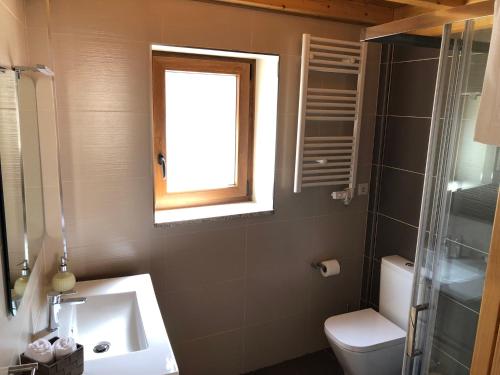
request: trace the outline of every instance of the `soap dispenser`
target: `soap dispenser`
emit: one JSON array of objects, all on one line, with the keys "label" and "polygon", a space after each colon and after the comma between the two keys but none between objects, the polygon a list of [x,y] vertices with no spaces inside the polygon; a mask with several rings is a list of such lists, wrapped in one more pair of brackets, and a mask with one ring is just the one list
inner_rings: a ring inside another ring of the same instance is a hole
[{"label": "soap dispenser", "polygon": [[23,262],[18,265],[23,265],[23,268],[21,270],[21,276],[17,279],[16,280],[14,284],[14,290],[15,296],[20,299],[23,295],[27,286],[29,279],[30,273],[30,269],[28,264],[28,260],[24,260]]},{"label": "soap dispenser", "polygon": [[68,270],[67,260],[65,256],[61,256],[60,260],[59,271],[53,276],[52,281],[52,286],[55,291],[60,292],[64,292],[72,290],[74,288],[76,281],[75,275]]}]

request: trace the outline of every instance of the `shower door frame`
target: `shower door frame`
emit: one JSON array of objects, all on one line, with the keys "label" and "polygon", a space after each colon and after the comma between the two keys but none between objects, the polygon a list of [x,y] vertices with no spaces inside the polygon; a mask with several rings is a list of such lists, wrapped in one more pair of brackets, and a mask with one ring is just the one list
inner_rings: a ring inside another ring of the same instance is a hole
[{"label": "shower door frame", "polygon": [[413,292],[404,362],[403,373],[407,375],[427,374],[431,364],[431,355],[433,348],[433,340],[440,289],[440,268],[446,255],[445,241],[452,195],[447,186],[456,162],[456,153],[464,102],[461,94],[466,86],[469,73],[475,20],[467,20],[460,38],[452,38],[452,24],[444,24],[434,99],[428,150],[417,241],[417,246]]}]

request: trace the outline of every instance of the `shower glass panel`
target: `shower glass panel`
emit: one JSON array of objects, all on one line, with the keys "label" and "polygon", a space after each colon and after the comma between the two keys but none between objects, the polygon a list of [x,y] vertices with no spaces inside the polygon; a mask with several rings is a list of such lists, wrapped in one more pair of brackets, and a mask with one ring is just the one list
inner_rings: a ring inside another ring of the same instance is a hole
[{"label": "shower glass panel", "polygon": [[[500,153],[497,147],[474,142],[473,137],[491,36],[491,29],[474,30],[475,20],[470,20],[464,25],[448,25],[444,27],[435,96],[420,220],[414,285],[404,369],[404,374],[418,374],[467,375],[470,368],[481,301],[497,195],[500,179]],[[462,31],[454,32],[459,27]]]}]

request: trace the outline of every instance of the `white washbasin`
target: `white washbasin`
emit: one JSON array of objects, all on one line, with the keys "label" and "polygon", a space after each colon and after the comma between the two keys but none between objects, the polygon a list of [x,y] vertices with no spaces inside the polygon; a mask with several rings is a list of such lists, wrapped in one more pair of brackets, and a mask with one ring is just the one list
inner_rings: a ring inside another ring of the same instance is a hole
[{"label": "white washbasin", "polygon": [[[85,369],[84,374],[91,375],[110,374],[137,375],[135,374],[154,375],[178,374],[177,366],[156,299],[149,274],[136,276],[80,282],[74,287],[78,294],[70,297],[87,297],[87,303],[76,305],[61,305],[59,336],[73,336],[78,343],[84,345]],[[105,345],[110,349],[97,354],[93,349],[99,345]]]},{"label": "white washbasin", "polygon": [[484,284],[486,269],[486,262],[481,259],[473,259],[459,258],[457,259],[447,259],[443,261],[441,265],[441,274],[440,278],[442,291],[463,302],[472,300],[481,299]]}]

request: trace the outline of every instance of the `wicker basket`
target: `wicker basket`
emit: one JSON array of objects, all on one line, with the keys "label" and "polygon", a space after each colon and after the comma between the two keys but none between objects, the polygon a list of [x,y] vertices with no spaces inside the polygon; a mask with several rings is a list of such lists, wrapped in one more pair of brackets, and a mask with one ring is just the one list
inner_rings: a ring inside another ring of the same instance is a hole
[{"label": "wicker basket", "polygon": [[[83,346],[77,343],[77,350],[74,352],[60,359],[47,364],[42,363],[38,363],[38,369],[36,373],[38,375],[81,375],[84,371],[84,353]],[[37,362],[25,356],[24,353],[20,356],[22,364]],[[59,337],[55,337],[49,340],[53,344]]]}]

